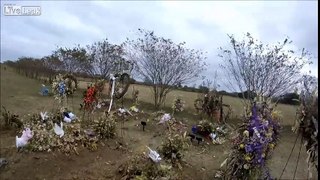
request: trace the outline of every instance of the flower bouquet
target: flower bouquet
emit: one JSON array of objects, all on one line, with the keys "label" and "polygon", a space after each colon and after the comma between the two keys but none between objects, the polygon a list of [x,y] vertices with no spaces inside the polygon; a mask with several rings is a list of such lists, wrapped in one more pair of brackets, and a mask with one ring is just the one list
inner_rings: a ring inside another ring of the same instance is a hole
[{"label": "flower bouquet", "polygon": [[269,107],[265,106],[258,106],[255,102],[252,108],[251,115],[246,119],[244,124],[240,128],[239,126],[238,135],[233,140],[233,145],[232,150],[227,159],[226,163],[225,178],[229,179],[271,179],[269,171],[266,165],[266,161],[270,158],[273,150],[277,144],[279,138],[279,134],[280,126],[278,120],[272,118],[272,112]]},{"label": "flower bouquet", "polygon": [[97,96],[97,90],[96,86],[89,86],[85,92],[84,91],[83,103],[84,101],[84,106],[85,110],[87,110],[92,111],[94,108],[94,103],[98,101]]}]

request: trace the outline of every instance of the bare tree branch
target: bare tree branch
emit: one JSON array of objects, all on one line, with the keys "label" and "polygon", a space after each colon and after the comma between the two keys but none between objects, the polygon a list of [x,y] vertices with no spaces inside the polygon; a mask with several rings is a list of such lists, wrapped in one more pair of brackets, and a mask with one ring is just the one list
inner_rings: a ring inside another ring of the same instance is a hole
[{"label": "bare tree branch", "polygon": [[[246,91],[246,92],[269,98],[273,96],[281,95],[287,91],[292,90],[295,85],[299,82],[300,75],[300,71],[305,64],[310,63],[309,54],[305,51],[303,49],[301,55],[297,55],[291,50],[287,48],[287,45],[291,43],[287,37],[282,43],[279,42],[275,45],[265,45],[252,37],[248,32],[245,39],[241,41],[237,41],[232,35],[228,35],[230,39],[231,49],[226,49],[220,48],[221,52],[220,57],[224,59],[224,63],[221,66],[228,78],[227,83],[229,88],[240,90],[242,92]],[[253,101],[252,97],[249,101]]]},{"label": "bare tree branch", "polygon": [[140,38],[136,40],[127,40],[126,45],[126,56],[136,63],[135,70],[141,77],[152,81],[152,88],[154,95],[155,105],[157,108],[162,105],[166,96],[174,86],[192,81],[199,77],[201,72],[204,70],[205,64],[203,61],[205,58],[203,52],[186,48],[184,43],[175,44],[172,40],[156,36],[153,32],[139,29]]}]

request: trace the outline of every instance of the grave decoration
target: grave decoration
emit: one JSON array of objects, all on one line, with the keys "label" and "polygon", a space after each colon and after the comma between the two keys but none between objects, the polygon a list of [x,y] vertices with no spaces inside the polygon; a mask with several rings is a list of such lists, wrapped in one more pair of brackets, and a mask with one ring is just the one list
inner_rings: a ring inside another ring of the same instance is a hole
[{"label": "grave decoration", "polygon": [[171,164],[164,161],[161,161],[157,163],[153,162],[151,158],[149,156],[148,157],[149,153],[148,154],[144,152],[140,154],[136,154],[130,157],[129,160],[119,166],[118,171],[121,176],[122,176],[121,179],[135,179],[140,180],[159,179],[179,179],[179,174],[174,168]]},{"label": "grave decoration", "polygon": [[64,104],[64,100],[66,100],[66,94],[67,96],[66,89],[66,84],[62,74],[58,74],[53,81],[52,85],[52,89],[54,96],[55,100],[57,100],[62,107]]},{"label": "grave decoration", "polygon": [[318,84],[317,80],[310,77],[305,76],[303,79],[303,89],[300,95],[300,106],[297,113],[298,116],[296,120],[295,126],[292,128],[294,132],[301,134],[302,138],[301,144],[302,142],[306,148],[306,150],[308,155],[307,159],[309,176],[310,179],[312,176],[312,168],[315,168],[318,172]]},{"label": "grave decoration", "polygon": [[95,86],[96,91],[97,95],[97,99],[101,99],[102,97],[102,93],[105,87],[106,81],[105,79],[100,79],[96,81],[94,86]]},{"label": "grave decoration", "polygon": [[101,116],[103,117],[98,118],[98,120],[94,120],[93,129],[94,127],[95,132],[98,136],[100,138],[113,138],[116,134],[115,135],[116,129],[116,124],[115,117],[114,117],[110,114],[111,115],[107,115],[107,117]]},{"label": "grave decoration", "polygon": [[182,97],[176,97],[173,102],[172,106],[173,114],[177,112],[181,112],[183,111],[185,106],[185,102],[180,98]]},{"label": "grave decoration", "polygon": [[104,89],[105,84],[105,80],[97,80],[92,86],[92,84],[87,87],[83,94],[83,104],[80,104],[82,109],[84,104],[84,110],[90,112],[92,112],[97,109],[106,108],[109,106],[110,102],[110,100],[102,98],[102,92]]},{"label": "grave decoration", "polygon": [[165,160],[171,163],[175,166],[176,166],[180,169],[182,169],[181,163],[182,161],[184,149],[185,151],[188,146],[189,146],[187,138],[186,139],[187,134],[186,132],[183,134],[171,133],[167,134],[161,145],[158,149],[158,151],[164,159]]},{"label": "grave decoration", "polygon": [[86,91],[84,92],[83,96],[84,110],[87,111],[91,112],[93,111],[95,106],[98,101],[97,95],[98,91],[96,87],[96,86],[91,85],[89,86],[88,86]]},{"label": "grave decoration", "polygon": [[18,149],[24,147],[28,144],[28,142],[33,136],[33,134],[31,130],[29,129],[31,128],[25,128],[25,130],[23,130],[22,135],[21,137],[16,136],[16,146]]},{"label": "grave decoration", "polygon": [[160,156],[157,152],[153,150],[149,147],[147,145],[147,147],[149,151],[149,155],[148,153],[149,158],[151,158],[153,162],[157,163],[161,161],[161,157]]},{"label": "grave decoration", "polygon": [[68,123],[69,123],[77,119],[76,115],[72,113],[72,112],[67,110],[66,108],[65,111],[63,113],[64,119],[63,120]]},{"label": "grave decoration", "polygon": [[63,77],[66,87],[66,91],[67,97],[73,94],[74,94],[75,90],[76,91],[78,84],[78,82],[75,76],[71,74],[65,74]]},{"label": "grave decoration", "polygon": [[159,122],[157,123],[159,124],[163,124],[171,120],[173,118],[169,115],[171,114],[165,113],[161,118]]},{"label": "grave decoration", "polygon": [[145,131],[145,127],[147,124],[147,122],[145,121],[141,121],[140,125],[141,124],[143,128],[143,131]]},{"label": "grave decoration", "polygon": [[201,120],[198,125],[194,125],[191,130],[193,135],[199,136],[204,138],[205,140],[210,141],[214,144],[222,144],[225,142],[225,138],[230,134],[228,134],[230,130],[224,125],[220,126],[218,126],[206,120]]},{"label": "grave decoration", "polygon": [[44,111],[46,112],[40,112],[40,116],[43,123],[44,122],[49,118],[48,113],[49,112]]},{"label": "grave decoration", "polygon": [[132,106],[128,109],[132,112],[138,113],[139,111],[139,109],[134,105],[135,106]]},{"label": "grave decoration", "polygon": [[[68,102],[68,98],[74,96],[72,96],[76,90],[78,85],[77,79],[72,74],[68,74],[62,75],[63,74],[59,74],[54,77],[51,87],[52,85],[52,91],[55,99],[59,102],[61,106],[65,106]],[[45,91],[46,87],[44,85],[42,89],[44,89]]]},{"label": "grave decoration", "polygon": [[135,90],[133,89],[132,93],[132,97],[134,105],[139,105],[138,100],[139,102],[139,90]]},{"label": "grave decoration", "polygon": [[60,126],[58,126],[55,122],[54,125],[54,130],[55,134],[59,136],[60,138],[63,137],[64,133],[63,126],[63,122],[60,122]]},{"label": "grave decoration", "polygon": [[133,115],[128,109],[124,108],[119,108],[117,111],[118,116],[120,117],[124,116],[125,117],[131,115],[129,116],[133,116]]},{"label": "grave decoration", "polygon": [[40,94],[43,96],[48,96],[49,95],[49,91],[48,87],[46,87],[43,83],[42,86],[40,90]]},{"label": "grave decoration", "polygon": [[279,137],[279,129],[280,131],[279,119],[276,118],[275,113],[271,107],[266,103],[256,103],[256,102],[252,105],[251,112],[249,115],[245,117],[244,124],[238,128],[238,135],[233,139],[233,143],[231,152],[226,160],[222,164],[223,168],[223,174],[222,176],[226,179],[271,179],[269,171],[266,162],[271,156],[274,149],[277,144]]},{"label": "grave decoration", "polygon": [[[63,123],[63,112],[59,111],[55,113],[44,113],[34,114],[30,115],[29,118],[24,121],[24,127],[30,127],[32,130],[32,138],[28,137],[28,143],[25,144],[24,149],[32,151],[46,151],[44,152],[58,151],[62,152],[68,155],[71,154],[78,154],[78,147],[84,147],[90,150],[96,150],[99,144],[103,139],[108,138],[113,138],[116,134],[115,135],[116,127],[115,129],[116,123],[112,116],[102,116],[97,120],[93,121],[87,126],[83,127],[80,123],[79,119],[75,119],[70,123]],[[42,118],[44,114],[46,117],[44,122]]]}]

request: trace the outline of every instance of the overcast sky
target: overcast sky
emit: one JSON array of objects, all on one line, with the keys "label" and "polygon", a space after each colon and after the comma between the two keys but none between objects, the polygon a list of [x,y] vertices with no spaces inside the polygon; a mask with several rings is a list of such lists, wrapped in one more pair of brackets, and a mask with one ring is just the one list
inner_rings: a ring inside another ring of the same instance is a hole
[{"label": "overcast sky", "polygon": [[318,75],[318,1],[234,1],[230,2],[216,1],[185,2],[177,1],[158,1],[152,2],[140,1],[110,1],[106,2],[100,1],[45,1],[41,2],[35,1],[1,1],[1,7],[6,4],[41,6],[41,16],[5,16],[1,12],[1,61],[8,60],[13,60],[23,56],[42,57],[51,53],[57,46],[70,47],[76,44],[86,45],[105,38],[109,39],[111,43],[122,43],[128,37],[133,37],[137,29],[141,28],[154,31],[156,35],[172,39],[177,43],[185,41],[188,47],[208,52],[208,71],[203,75],[212,76],[221,60],[218,56],[218,47],[224,47],[228,45],[228,39],[227,34],[233,34],[240,39],[248,31],[256,38],[267,43],[273,43],[284,40],[288,36],[293,42],[293,48],[297,50],[305,48],[313,54],[313,65],[304,70],[311,70],[313,75]]}]

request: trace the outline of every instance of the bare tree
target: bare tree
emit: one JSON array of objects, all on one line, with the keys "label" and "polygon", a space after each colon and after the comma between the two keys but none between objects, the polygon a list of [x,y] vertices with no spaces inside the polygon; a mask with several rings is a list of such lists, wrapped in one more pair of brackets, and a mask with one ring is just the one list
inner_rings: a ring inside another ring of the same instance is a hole
[{"label": "bare tree", "polygon": [[156,36],[153,31],[148,31],[139,29],[140,38],[133,40],[127,40],[126,45],[126,56],[136,63],[135,69],[142,79],[147,79],[151,81],[153,93],[154,93],[154,104],[156,108],[159,108],[164,102],[166,96],[175,85],[188,83],[199,77],[201,72],[204,70],[205,64],[203,61],[205,58],[203,52],[186,48],[184,43],[175,44],[172,40]]},{"label": "bare tree", "polygon": [[101,77],[102,78],[107,78],[112,71],[114,67],[114,63],[121,59],[123,55],[123,49],[122,45],[115,45],[108,42],[108,39],[104,39],[106,40],[95,42],[94,44],[87,46],[88,58],[87,64],[85,69],[88,74],[96,76],[97,75]]},{"label": "bare tree", "polygon": [[213,77],[209,79],[210,78],[204,78],[205,80],[204,79],[201,85],[203,87],[207,87],[209,91],[212,91],[217,92],[219,87],[221,86],[218,83],[218,79],[217,72],[216,70]]},{"label": "bare tree", "polygon": [[[245,39],[241,41],[237,41],[232,35],[229,35],[231,47],[230,49],[226,49],[220,48],[222,53],[218,55],[224,60],[224,64],[221,65],[227,76],[226,86],[235,91],[247,92],[252,94],[256,94],[262,97],[269,98],[273,96],[282,94],[287,91],[292,90],[295,85],[299,82],[300,71],[305,64],[311,63],[308,58],[308,53],[303,49],[300,55],[296,55],[294,51],[289,49],[288,46],[291,42],[287,37],[282,43],[279,42],[275,45],[265,45],[252,37],[248,32]],[[251,101],[254,99],[248,99]]]},{"label": "bare tree", "polygon": [[83,66],[87,60],[85,47],[84,49],[82,46],[81,48],[79,44],[77,47],[69,48],[63,48],[61,47],[54,51],[52,59],[56,61],[58,60],[59,61],[62,63],[62,69],[67,72],[70,73],[80,72],[83,70]]},{"label": "bare tree", "polygon": [[63,63],[63,62],[59,60],[59,58],[53,55],[48,55],[50,56],[46,56],[42,58],[43,62],[44,62],[44,66],[47,68],[57,72],[57,71],[61,71],[64,70]]}]

